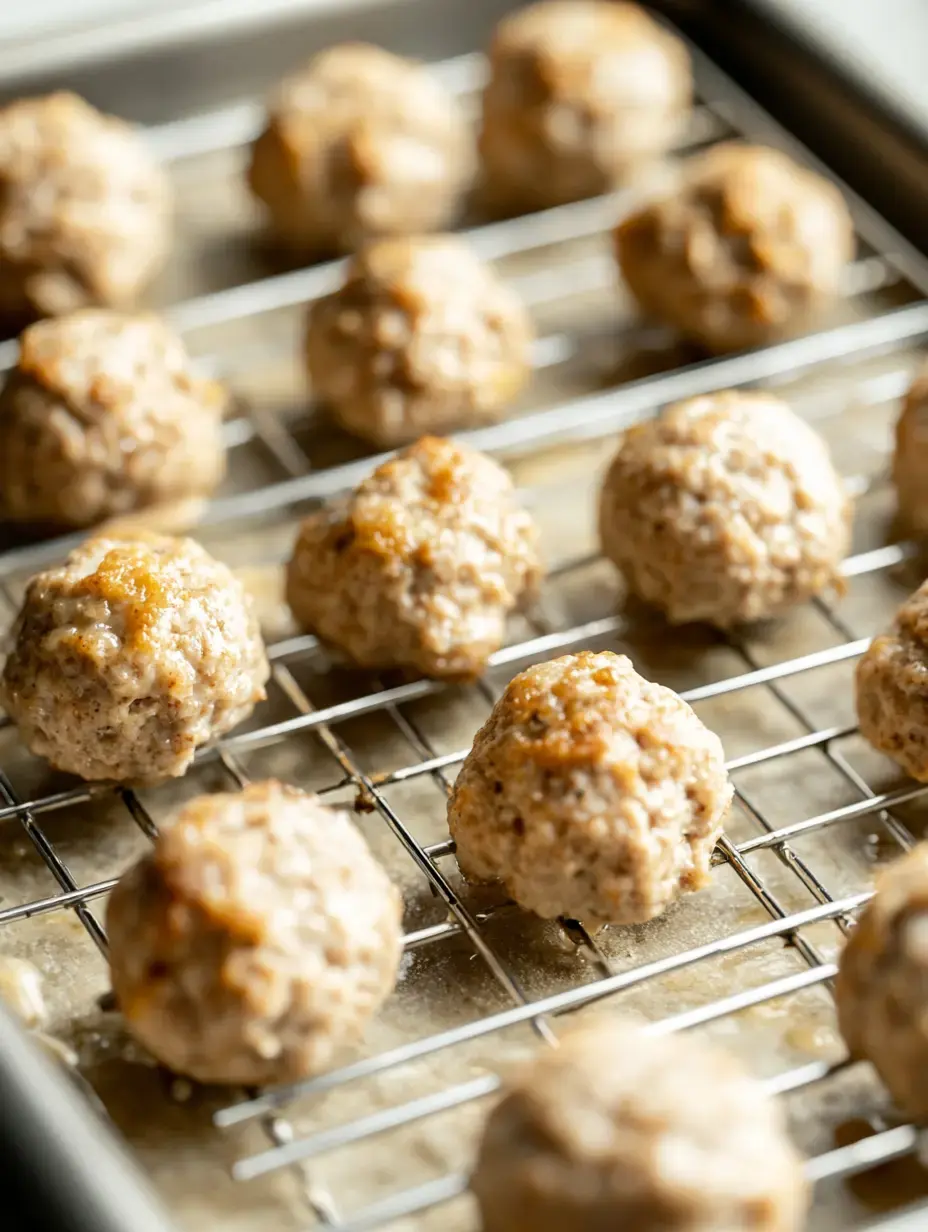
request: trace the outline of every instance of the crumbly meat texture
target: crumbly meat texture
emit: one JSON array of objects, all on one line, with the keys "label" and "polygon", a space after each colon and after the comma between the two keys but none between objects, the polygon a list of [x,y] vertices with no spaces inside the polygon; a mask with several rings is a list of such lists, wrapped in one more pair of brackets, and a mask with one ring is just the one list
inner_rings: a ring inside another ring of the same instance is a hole
[{"label": "crumbly meat texture", "polygon": [[393,988],[402,951],[401,898],[345,811],[326,808],[317,797],[273,781],[251,784],[240,793],[200,796],[184,807],[164,829],[154,848],[123,876],[111,895],[107,913],[112,981],[118,1004],[130,1030],[165,1066],[203,1082],[262,1085],[296,1080],[325,1069],[340,1050],[353,1042]]},{"label": "crumbly meat texture", "polygon": [[378,447],[392,447],[413,441],[425,432],[444,433],[497,420],[527,382],[530,373],[532,329],[528,313],[517,295],[460,240],[451,235],[383,240],[368,246],[351,261],[342,286],[310,307],[306,340],[307,365],[313,392],[340,426]]},{"label": "crumbly meat texture", "polygon": [[840,566],[850,542],[851,505],[822,439],[780,400],[766,393],[727,392],[699,397],[668,407],[658,418],[635,426],[625,433],[604,482],[600,502],[600,534],[603,551],[623,573],[630,591],[661,609],[671,622],[708,621],[722,628],[773,617],[832,586],[841,589]]},{"label": "crumbly meat texture", "polygon": [[378,468],[349,498],[326,505],[304,520],[287,573],[287,599],[298,623],[359,666],[370,669],[404,668],[437,678],[470,678],[480,673],[490,655],[503,644],[507,615],[535,590],[541,571],[536,545],[536,531],[530,515],[518,505],[509,475],[491,459],[446,439],[425,438]]},{"label": "crumbly meat texture", "polygon": [[303,69],[282,81],[270,102],[267,127],[253,147],[248,177],[253,193],[263,204],[278,238],[302,253],[352,250],[369,237],[439,230],[454,220],[474,171],[473,137],[455,102],[425,67],[372,46],[356,43],[332,47],[313,58]]},{"label": "crumbly meat texture", "polygon": [[781,1108],[732,1056],[689,1035],[651,1036],[623,1023],[605,1020],[566,1031],[558,1048],[543,1052],[514,1077],[487,1121],[471,1183],[487,1232],[597,1232],[609,1228],[652,1232],[800,1232],[809,1201],[799,1155],[788,1138]]},{"label": "crumbly meat texture", "polygon": [[449,803],[448,820],[461,871],[472,880],[501,882],[515,902],[545,918],[564,916],[594,925],[638,923],[657,916],[683,892],[701,889],[708,881],[711,854],[732,798],[721,742],[674,692],[638,676],[627,656],[583,651],[531,667],[514,678],[479,732],[456,780]]},{"label": "crumbly meat texture", "polygon": [[928,1117],[928,844],[922,843],[886,869],[879,878],[875,897],[867,904],[842,953],[835,989],[839,1026],[852,1057],[871,1061],[901,1111],[919,1121]]},{"label": "crumbly meat texture", "polygon": [[148,784],[184,774],[198,748],[242,722],[263,697],[270,669],[250,599],[231,571],[191,540],[151,536],[130,540],[91,539],[70,554],[65,563],[31,579],[13,633],[13,645],[0,682],[0,701],[29,749],[58,768],[86,779]]},{"label": "crumbly meat texture", "polygon": [[73,94],[55,93],[47,96],[16,101],[0,109],[0,318],[19,320],[60,314],[90,305],[121,307],[131,305],[162,264],[169,245],[171,196],[166,176],[132,128],[123,121],[102,114]]},{"label": "crumbly meat texture", "polygon": [[615,233],[616,254],[624,280],[644,312],[712,351],[729,352],[760,346],[803,331],[815,323],[839,291],[842,274],[854,251],[854,225],[840,191],[824,178],[796,164],[786,154],[764,147],[723,144],[687,160],[675,191],[644,206],[620,223]]},{"label": "crumbly meat texture", "polygon": [[226,466],[220,426],[226,398],[220,384],[194,376],[183,342],[157,317],[86,308],[70,315],[33,324],[21,336],[19,358],[0,392],[0,517],[80,527],[149,506],[208,495],[216,487]]},{"label": "crumbly meat texture", "polygon": [[895,451],[893,461],[893,476],[896,488],[900,519],[908,530],[920,536],[928,536],[928,368],[924,368],[916,377],[907,393],[896,427]]},{"label": "crumbly meat texture", "polygon": [[664,153],[679,138],[689,113],[692,93],[690,58],[682,42],[657,24],[638,5],[597,0],[554,0],[524,8],[500,22],[490,48],[490,77],[483,94],[479,144],[487,197],[505,209],[538,209],[605,192],[627,177],[638,165]]},{"label": "crumbly meat texture", "polygon": [[890,757],[911,777],[922,782],[928,782],[928,581],[901,605],[890,629],[875,638],[858,663],[856,674],[856,703],[860,732],[876,749]]}]

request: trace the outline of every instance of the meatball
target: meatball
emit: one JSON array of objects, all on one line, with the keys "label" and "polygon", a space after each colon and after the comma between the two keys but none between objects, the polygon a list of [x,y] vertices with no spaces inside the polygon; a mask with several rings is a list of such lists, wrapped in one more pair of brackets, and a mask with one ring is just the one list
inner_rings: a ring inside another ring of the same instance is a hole
[{"label": "meatball", "polygon": [[677,190],[639,209],[619,225],[615,234],[617,256],[626,284],[644,312],[676,328],[683,335],[713,351],[728,352],[760,346],[807,329],[838,293],[844,268],[854,252],[854,227],[847,207],[837,187],[774,149],[725,143],[687,161]]},{"label": "meatball", "polygon": [[897,494],[900,517],[908,529],[922,536],[928,535],[928,368],[925,368],[914,380],[906,396],[896,427],[896,443],[893,464],[893,473]]},{"label": "meatball", "polygon": [[337,500],[311,514],[302,525],[287,575],[287,599],[298,623],[364,669],[401,667],[439,678],[469,678],[478,674],[503,642],[507,615],[535,591],[541,572],[536,546],[537,534],[530,515],[518,506],[509,475],[491,459],[446,439],[425,438],[382,465],[347,498]]},{"label": "meatball", "polygon": [[166,1066],[202,1082],[263,1085],[299,1079],[326,1067],[340,1048],[353,1042],[393,988],[402,951],[401,898],[345,811],[326,808],[317,797],[273,781],[251,784],[240,793],[199,796],[181,809],[167,825],[151,851],[123,875],[110,898],[107,914],[113,989],[130,1031]]},{"label": "meatball", "polygon": [[900,607],[889,631],[875,638],[858,663],[856,674],[856,703],[860,732],[876,749],[890,757],[911,777],[921,782],[928,782],[928,695],[925,682],[928,675],[928,582],[924,582]]},{"label": "meatball", "polygon": [[566,1032],[558,1049],[543,1052],[514,1077],[486,1123],[472,1182],[486,1232],[595,1232],[609,1228],[654,1232],[799,1232],[809,1200],[800,1159],[788,1138],[780,1107],[732,1056],[694,1037],[674,1035],[652,1036],[621,1022],[602,1020]]},{"label": "meatball", "polygon": [[696,398],[670,406],[656,419],[638,424],[624,434],[604,482],[600,502],[600,535],[604,554],[620,568],[632,593],[660,608],[671,622],[708,621],[725,630],[738,623],[770,618],[832,586],[841,587],[840,564],[849,546],[851,505],[832,464],[824,441],[780,400],[766,393],[725,392]]},{"label": "meatball", "polygon": [[514,678],[479,732],[454,784],[447,813],[463,875],[479,881],[500,881],[517,904],[547,919],[565,915],[594,926],[643,922],[657,916],[683,892],[700,889],[708,881],[711,853],[732,799],[721,743],[674,692],[638,676],[627,656],[583,651],[531,667]]},{"label": "meatball", "polygon": [[425,67],[365,44],[344,44],[317,55],[304,68],[281,83],[270,103],[267,127],[253,147],[249,175],[250,188],[265,207],[278,237],[298,252],[350,251],[367,237],[437,230],[452,222],[474,170],[471,134],[455,103]]},{"label": "meatball", "polygon": [[681,41],[658,25],[638,5],[594,0],[552,0],[520,10],[499,24],[490,51],[490,79],[483,93],[482,124],[479,139],[487,197],[509,209],[537,209],[609,191],[642,162],[664,153],[678,139],[689,112],[693,84],[688,53]]},{"label": "meatball", "polygon": [[0,681],[0,702],[16,724],[27,747],[57,768],[87,779],[150,784],[185,773],[197,748],[241,723],[263,697],[269,668],[256,619],[244,589],[229,570],[191,540],[152,536],[129,541],[92,539],[73,551],[64,564],[31,579],[13,633],[13,646]]},{"label": "meatball", "polygon": [[155,316],[122,314],[107,310],[89,309],[32,325],[21,336],[19,360],[0,392],[0,517],[82,527],[144,507],[207,495],[224,474],[225,458],[220,429],[225,400],[221,385],[194,376],[182,341]]},{"label": "meatball", "polygon": [[170,194],[166,177],[131,127],[119,119],[101,114],[83,100],[66,92],[17,101],[0,110],[0,317],[16,320],[61,314],[87,305],[124,306],[133,303],[163,262],[169,244]]},{"label": "meatball", "polygon": [[310,309],[306,344],[308,368],[313,390],[340,426],[378,447],[391,447],[412,441],[425,432],[444,433],[462,427],[496,421],[526,383],[530,371],[531,323],[522,301],[461,240],[448,236],[384,240],[368,246],[352,260],[341,288],[317,301]]},{"label": "meatball", "polygon": [[886,869],[879,878],[875,897],[867,904],[841,955],[835,989],[839,1026],[852,1057],[871,1061],[900,1109],[918,1121],[928,1117],[928,844],[922,843]]}]

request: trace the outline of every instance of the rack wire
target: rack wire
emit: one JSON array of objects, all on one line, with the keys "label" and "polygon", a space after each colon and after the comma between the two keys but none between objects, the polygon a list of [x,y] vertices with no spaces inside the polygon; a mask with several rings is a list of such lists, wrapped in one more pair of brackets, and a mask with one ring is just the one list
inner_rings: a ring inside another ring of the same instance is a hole
[{"label": "rack wire", "polygon": [[[275,700],[248,726],[201,753],[192,774],[239,787],[263,767],[265,755],[296,743],[295,768],[310,760],[312,786],[333,799],[352,801],[396,841],[399,857],[432,897],[404,938],[408,961],[448,946],[480,963],[497,991],[478,1012],[443,1028],[405,1035],[310,1081],[247,1095],[217,1110],[214,1123],[225,1132],[260,1124],[266,1140],[234,1160],[233,1175],[245,1183],[286,1169],[297,1176],[302,1213],[322,1227],[361,1232],[443,1208],[467,1188],[463,1166],[406,1183],[400,1153],[380,1196],[352,1207],[350,1190],[319,1181],[318,1163],[479,1104],[499,1087],[499,1074],[484,1058],[476,1073],[444,1063],[458,1052],[527,1027],[535,1047],[555,1042],[561,1014],[635,1003],[634,996],[695,971],[701,981],[714,963],[761,953],[787,954],[792,962],[769,978],[741,981],[740,968],[717,996],[688,985],[672,996],[673,1011],[648,1012],[652,1031],[706,1028],[741,1021],[748,1012],[828,991],[837,944],[870,891],[845,885],[823,843],[845,831],[866,846],[858,822],[876,831],[892,853],[915,842],[909,809],[928,795],[928,785],[878,784],[848,750],[856,735],[852,716],[822,718],[821,694],[802,685],[852,665],[866,647],[853,602],[856,584],[890,579],[916,557],[913,544],[866,541],[844,564],[852,602],[816,601],[796,622],[814,621],[822,646],[779,654],[777,637],[705,636],[681,672],[709,675],[679,690],[697,709],[739,704],[760,694],[793,733],[769,740],[762,722],[751,747],[730,758],[738,817],[717,846],[715,878],[732,877],[747,893],[749,919],[721,932],[703,915],[703,939],[636,962],[610,932],[597,937],[568,919],[543,934],[543,943],[571,955],[569,978],[539,993],[501,939],[507,929],[527,929],[504,902],[481,903],[456,877],[450,839],[427,838],[418,813],[397,802],[422,789],[432,832],[443,827],[443,799],[466,747],[445,749],[432,731],[441,712],[489,710],[507,677],[532,661],[588,646],[619,645],[650,656],[656,632],[605,600],[596,613],[576,620],[571,593],[601,586],[602,573],[592,544],[560,551],[538,607],[470,690],[433,681],[375,682],[370,692],[337,675],[312,637],[286,634],[270,642]],[[672,366],[605,388],[589,388],[542,400],[504,423],[461,435],[513,465],[525,499],[542,514],[555,502],[575,502],[594,488],[602,440],[674,398],[749,384],[775,385],[824,430],[869,441],[870,421],[885,426],[928,329],[928,264],[862,202],[851,198],[862,251],[848,278],[846,318],[816,333],[754,353]],[[320,466],[303,440],[305,413],[273,415],[259,401],[244,400],[225,430],[231,456],[261,451],[269,478],[219,497],[203,511],[202,533],[222,556],[249,527],[258,527],[257,554],[264,566],[282,557],[302,507],[351,486],[380,459],[353,456]],[[50,791],[31,771],[24,791],[0,754],[0,822],[16,823],[55,881],[58,891],[0,906],[0,926],[71,912],[103,954],[107,940],[94,906],[114,884],[114,876],[81,877],[52,834],[56,814],[119,805],[148,840],[173,797],[167,788],[149,793],[69,782]],[[611,293],[612,270],[601,250],[548,262],[578,239],[597,241],[635,197],[630,191],[468,231],[479,253],[504,265],[535,259],[512,278],[539,315],[572,295]],[[199,360],[233,382],[276,349],[274,340],[244,352],[221,341],[225,329],[297,309],[337,280],[338,262],[252,280],[172,304],[168,312],[190,338],[205,337]],[[701,99],[684,150],[733,134],[780,145],[808,163],[815,160],[694,49]],[[150,133],[162,157],[181,166],[246,142],[259,112],[248,104]],[[812,1153],[807,1174],[819,1187],[913,1153],[919,1146],[916,1128],[888,1123],[861,1141]],[[807,1098],[843,1080],[851,1066],[834,1055],[779,1068],[765,1077],[772,1094]],[[25,576],[65,554],[71,538],[0,552],[0,594],[12,612]],[[769,805],[769,786],[819,778],[841,786],[842,802],[788,816]],[[569,321],[543,334],[534,354],[539,377],[575,359],[584,331]],[[886,489],[881,448],[866,445],[873,466],[847,476],[862,505],[879,509]],[[438,69],[464,95],[480,81],[480,58],[466,57]],[[430,1088],[410,1096],[383,1084],[434,1059]],[[375,723],[388,767],[375,769],[351,733]],[[622,338],[628,350],[660,352],[669,340],[627,324]],[[536,477],[556,445],[569,478]],[[15,344],[0,347],[0,363],[13,362]],[[710,911],[695,898],[689,915]]]}]

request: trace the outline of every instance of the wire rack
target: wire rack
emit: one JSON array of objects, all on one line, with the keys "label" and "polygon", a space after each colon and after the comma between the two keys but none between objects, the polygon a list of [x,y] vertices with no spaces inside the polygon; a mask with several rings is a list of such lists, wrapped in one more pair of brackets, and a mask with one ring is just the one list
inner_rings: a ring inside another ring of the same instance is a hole
[{"label": "wire rack", "polygon": [[[839,941],[868,895],[872,864],[912,845],[926,788],[896,779],[858,741],[850,708],[852,664],[909,586],[914,546],[885,542],[887,428],[928,329],[928,265],[862,202],[851,199],[861,245],[839,317],[820,332],[747,355],[695,362],[661,333],[613,316],[617,294],[603,235],[640,189],[468,230],[472,243],[519,287],[540,322],[531,400],[503,424],[462,435],[511,464],[525,499],[538,515],[551,568],[543,598],[475,686],[452,687],[429,681],[362,681],[331,668],[314,639],[288,631],[275,598],[267,604],[273,694],[251,724],[200,755],[187,781],[145,793],[53,779],[20,749],[7,722],[0,729],[0,816],[19,867],[0,883],[0,948],[28,920],[33,954],[56,919],[76,919],[102,955],[107,944],[98,909],[134,843],[151,840],[166,809],[204,787],[235,787],[271,771],[357,807],[361,826],[404,890],[407,903],[406,955],[397,1000],[359,1058],[309,1081],[209,1107],[243,1189],[286,1174],[292,1224],[364,1232],[408,1217],[412,1228],[472,1227],[464,1195],[473,1110],[495,1091],[508,1058],[555,1041],[561,1013],[642,1012],[654,1030],[706,1029],[742,1042],[773,1092],[789,1100],[809,1153],[808,1174],[821,1195],[812,1227],[848,1227],[831,1208],[837,1183],[915,1152],[916,1129],[874,1117],[866,1137],[836,1146],[820,1110],[854,1072],[833,1035],[829,993]],[[737,792],[732,822],[717,848],[713,887],[648,927],[591,934],[575,920],[542,925],[461,883],[445,828],[443,800],[473,732],[512,674],[537,659],[593,645],[627,649],[643,671],[672,685],[723,735]],[[597,556],[588,511],[611,433],[674,398],[749,384],[775,385],[828,436],[861,506],[859,542],[844,567],[849,592],[841,602],[817,601],[778,628],[740,639],[699,631],[672,632],[616,606],[616,582]],[[204,364],[232,382],[241,410],[227,423],[231,486],[204,510],[198,535],[247,574],[265,601],[266,578],[276,576],[303,506],[353,485],[375,462],[344,441],[332,447],[296,394],[289,357],[303,305],[337,281],[337,263],[239,281],[165,304]],[[152,131],[149,138],[193,194],[217,159],[225,176],[260,120],[258,108],[245,104]],[[684,151],[733,134],[770,142],[815,161],[695,50],[700,98]],[[28,574],[63,555],[70,540],[14,545],[0,555],[0,591],[12,614]],[[466,56],[437,69],[465,97],[480,83],[480,58]],[[268,398],[267,373],[283,366],[285,397]],[[795,1032],[807,1022],[827,1037],[824,1047]],[[23,897],[21,886],[41,885],[40,871],[55,887]],[[876,1098],[851,1085],[851,1107]],[[110,838],[128,817],[132,837]]]}]

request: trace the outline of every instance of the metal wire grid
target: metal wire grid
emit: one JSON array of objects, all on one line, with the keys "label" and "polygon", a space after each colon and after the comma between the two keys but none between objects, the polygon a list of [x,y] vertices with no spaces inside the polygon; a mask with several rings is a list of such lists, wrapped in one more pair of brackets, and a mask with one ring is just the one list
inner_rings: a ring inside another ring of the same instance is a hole
[{"label": "metal wire grid", "polygon": [[[588,954],[598,975],[593,981],[536,999],[528,996],[485,936],[486,916],[474,914],[440,866],[454,850],[449,840],[423,846],[387,797],[391,785],[430,776],[443,791],[466,749],[439,755],[406,708],[410,702],[453,690],[436,682],[416,680],[316,709],[296,678],[295,665],[318,650],[312,637],[294,637],[270,646],[274,679],[294,712],[285,719],[231,735],[199,760],[216,758],[234,786],[247,781],[240,754],[303,732],[316,732],[338,770],[325,792],[353,787],[378,813],[447,909],[447,919],[406,935],[410,951],[463,934],[511,1001],[510,1008],[351,1063],[310,1081],[249,1097],[221,1111],[215,1120],[223,1128],[259,1119],[271,1142],[267,1150],[239,1161],[234,1174],[243,1181],[286,1166],[303,1169],[314,1157],[480,1099],[496,1090],[498,1079],[491,1073],[299,1138],[279,1111],[297,1096],[316,1096],[522,1023],[531,1024],[542,1041],[553,1041],[555,1016],[709,960],[781,938],[804,958],[806,969],[654,1023],[653,1030],[668,1031],[693,1027],[830,981],[836,971],[805,932],[824,920],[844,928],[868,894],[833,896],[813,867],[789,845],[799,837],[863,817],[878,819],[901,848],[914,840],[892,809],[928,792],[915,784],[875,795],[836,746],[854,727],[822,727],[782,686],[805,673],[855,658],[866,648],[829,604],[819,600],[817,609],[841,641],[827,649],[762,666],[747,645],[728,639],[743,670],[682,693],[694,704],[763,686],[800,722],[804,734],[731,760],[732,773],[815,750],[860,796],[854,803],[776,826],[739,783],[738,798],[761,832],[740,844],[723,837],[715,859],[733,870],[769,916],[769,921],[621,972],[615,972],[597,942],[575,921],[562,921],[565,936]],[[600,437],[670,399],[719,388],[781,380],[829,361],[890,349],[928,334],[928,304],[920,302],[752,354],[696,364],[543,410],[467,436],[475,444],[499,455],[516,454],[564,439]],[[230,448],[258,440],[288,472],[282,481],[213,502],[204,519],[209,526],[231,524],[342,490],[372,466],[370,458],[318,472],[312,469],[287,427],[256,414],[228,425]],[[8,776],[0,770],[0,820],[17,820],[60,887],[60,893],[0,910],[0,924],[64,909],[73,910],[101,952],[106,938],[89,904],[112,888],[112,879],[80,885],[41,825],[43,815],[114,793],[112,788],[84,784],[32,799],[18,799]],[[187,330],[222,324],[304,301],[333,283],[337,264],[287,274],[179,304],[172,315]],[[484,255],[499,257],[603,230],[622,208],[622,194],[476,230],[470,236]],[[462,1192],[466,1179],[457,1173],[399,1191],[343,1219],[333,1196],[317,1188],[304,1170],[300,1175],[307,1209],[318,1223],[348,1232],[362,1232],[446,1201]],[[731,129],[791,148],[795,143],[699,55],[695,56],[704,97],[695,135],[701,141]],[[928,271],[921,257],[858,201],[854,206],[860,234],[878,253],[857,265],[848,293],[906,279],[923,294],[928,288]],[[494,655],[492,668],[510,668],[622,632],[624,618],[617,614],[563,629],[539,610],[531,635]],[[375,777],[365,771],[340,732],[347,720],[374,713],[388,717],[416,760]],[[813,1181],[851,1174],[914,1150],[917,1131],[904,1125],[809,1160],[808,1173]],[[186,158],[246,137],[255,115],[247,109],[171,126],[155,135],[163,153]],[[745,857],[764,848],[774,853],[812,897],[815,905],[798,912],[785,906]],[[68,540],[0,554],[0,585],[12,608],[16,577],[62,555]],[[898,565],[912,550],[900,544],[852,556],[844,567],[849,578],[869,576]],[[815,1061],[770,1080],[770,1090],[784,1095],[823,1083],[842,1067]],[[151,838],[157,822],[133,791],[117,792],[136,825]],[[461,86],[472,85],[479,62],[469,59],[445,67]],[[901,378],[893,373],[874,384],[875,401],[897,395]],[[562,289],[535,278],[535,302]],[[587,558],[568,561],[560,572],[578,571],[589,563]],[[478,686],[489,704],[496,695],[486,680]],[[602,277],[601,267],[585,271],[594,282]]]}]

